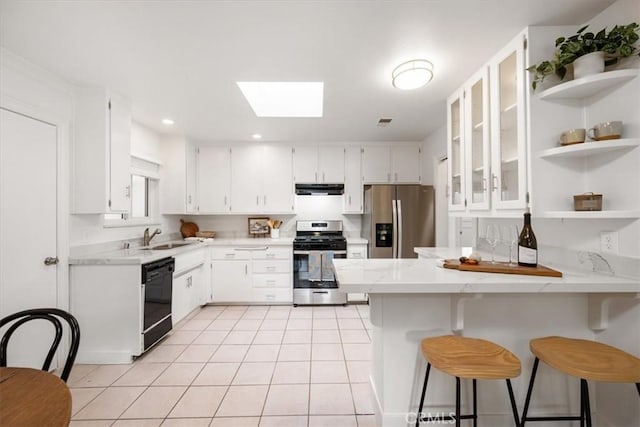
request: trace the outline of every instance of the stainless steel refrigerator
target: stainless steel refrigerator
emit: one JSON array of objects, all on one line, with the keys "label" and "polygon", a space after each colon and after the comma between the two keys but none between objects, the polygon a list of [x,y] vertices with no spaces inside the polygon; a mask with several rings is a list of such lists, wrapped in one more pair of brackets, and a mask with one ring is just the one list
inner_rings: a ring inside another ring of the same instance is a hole
[{"label": "stainless steel refrigerator", "polygon": [[362,236],[368,240],[369,258],[417,258],[414,247],[435,247],[435,192],[433,186],[411,185],[366,185],[364,189],[364,209],[362,229]]}]

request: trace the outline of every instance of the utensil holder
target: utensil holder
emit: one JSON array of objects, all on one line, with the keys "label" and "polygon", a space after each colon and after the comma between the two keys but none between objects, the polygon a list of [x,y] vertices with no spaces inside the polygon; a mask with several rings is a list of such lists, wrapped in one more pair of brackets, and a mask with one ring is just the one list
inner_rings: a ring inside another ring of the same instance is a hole
[{"label": "utensil holder", "polygon": [[273,239],[278,239],[280,236],[280,231],[281,230],[272,228],[270,231],[270,237]]}]

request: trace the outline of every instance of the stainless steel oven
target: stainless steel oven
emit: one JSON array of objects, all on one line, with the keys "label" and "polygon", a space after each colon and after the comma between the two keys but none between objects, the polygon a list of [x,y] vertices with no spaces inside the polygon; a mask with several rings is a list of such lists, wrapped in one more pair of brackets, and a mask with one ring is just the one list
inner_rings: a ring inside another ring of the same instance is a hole
[{"label": "stainless steel oven", "polygon": [[143,337],[143,349],[146,351],[168,333],[172,330],[171,306],[172,302],[172,288],[173,272],[175,268],[175,260],[171,257],[167,257],[150,263],[142,264],[143,309],[143,327],[141,332]]},{"label": "stainless steel oven", "polygon": [[341,292],[335,279],[332,261],[335,258],[346,258],[347,254],[346,247],[346,240],[342,235],[342,221],[298,221],[296,225],[296,237],[293,243],[293,306],[302,305],[346,304],[346,293]]}]

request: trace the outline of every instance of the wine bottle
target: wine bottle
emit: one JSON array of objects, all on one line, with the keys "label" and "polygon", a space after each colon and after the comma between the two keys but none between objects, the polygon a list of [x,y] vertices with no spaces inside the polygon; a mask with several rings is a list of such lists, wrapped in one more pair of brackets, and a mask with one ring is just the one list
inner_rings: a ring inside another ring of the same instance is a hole
[{"label": "wine bottle", "polygon": [[536,267],[538,262],[537,241],[531,225],[531,214],[527,208],[524,214],[524,225],[520,234],[518,244],[518,264],[521,266]]}]

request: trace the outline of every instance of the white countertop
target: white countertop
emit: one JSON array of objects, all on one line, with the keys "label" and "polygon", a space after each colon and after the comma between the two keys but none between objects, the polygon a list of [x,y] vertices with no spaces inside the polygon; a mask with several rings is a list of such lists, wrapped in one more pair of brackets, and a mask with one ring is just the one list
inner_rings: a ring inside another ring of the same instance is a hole
[{"label": "white countertop", "polygon": [[356,244],[361,245],[365,244],[364,245],[368,244],[368,240],[360,237],[348,237],[346,238],[348,246],[350,244],[354,245]]},{"label": "white countertop", "polygon": [[563,272],[563,278],[490,273],[466,272],[438,267],[438,259],[459,256],[460,249],[438,248],[421,249],[422,253],[418,252],[429,259],[334,259],[336,277],[341,290],[345,292],[359,292],[387,294],[392,293],[616,293],[625,292],[636,293],[640,292],[640,281],[583,271],[568,271],[558,266],[551,266]]},{"label": "white countertop", "polygon": [[[124,249],[78,256],[69,258],[69,265],[116,265],[141,264],[151,262],[163,258],[178,255],[182,253],[212,246],[254,247],[275,246],[292,246],[293,237],[285,237],[277,239],[263,238],[232,238],[208,239],[202,242],[195,241],[187,245],[176,248],[164,250],[151,250],[139,248]],[[165,244],[178,242],[182,243],[185,241],[160,242],[153,242],[151,247]]]}]

